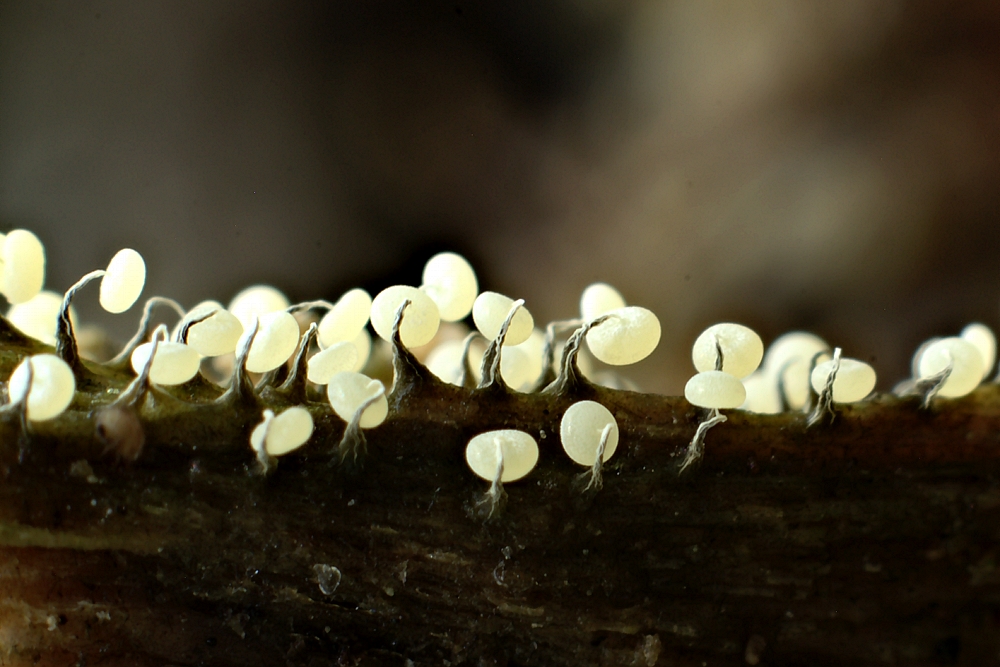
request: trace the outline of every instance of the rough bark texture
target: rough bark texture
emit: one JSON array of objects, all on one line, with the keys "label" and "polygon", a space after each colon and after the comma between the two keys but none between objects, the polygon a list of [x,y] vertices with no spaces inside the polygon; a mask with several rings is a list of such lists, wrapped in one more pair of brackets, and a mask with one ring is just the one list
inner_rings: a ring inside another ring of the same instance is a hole
[{"label": "rough bark texture", "polygon": [[[993,384],[960,401],[937,401],[930,411],[888,396],[842,412],[832,425],[806,429],[804,415],[760,416],[732,412],[729,421],[709,431],[703,463],[678,476],[680,459],[702,415],[681,399],[576,386],[577,396],[515,395],[498,389],[466,391],[412,375],[393,394],[389,421],[369,433],[362,467],[341,466],[336,448],[345,425],[320,402],[311,405],[318,429],[308,446],[286,457],[269,477],[260,475],[247,438],[264,404],[281,406],[282,398],[268,389],[258,405],[217,404],[207,383],[151,394],[142,410],[148,443],[135,464],[119,464],[94,437],[94,411],[128,383],[128,376],[91,369],[70,412],[21,434],[19,420],[9,410],[0,426],[0,663],[11,665],[692,665],[997,664],[1000,656],[1000,393]],[[507,506],[488,522],[477,516],[476,504],[489,485],[471,475],[464,462],[464,444],[476,433],[499,427],[516,427],[539,437],[540,465],[525,480],[507,485]],[[571,401],[592,394],[613,411],[622,427],[622,441],[597,494],[580,493],[579,468],[563,454],[558,439],[558,420]],[[19,357],[35,347],[12,330],[0,334],[0,372],[7,376]]]}]

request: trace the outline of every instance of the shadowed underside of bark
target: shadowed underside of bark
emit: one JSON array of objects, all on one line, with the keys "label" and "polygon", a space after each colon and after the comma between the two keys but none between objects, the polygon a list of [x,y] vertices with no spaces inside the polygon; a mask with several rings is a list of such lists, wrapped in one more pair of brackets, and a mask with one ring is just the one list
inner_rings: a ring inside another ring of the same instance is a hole
[{"label": "shadowed underside of bark", "polygon": [[[761,416],[736,412],[708,434],[704,460],[679,476],[680,461],[703,413],[681,399],[574,385],[570,395],[516,394],[497,388],[470,391],[442,384],[416,370],[397,382],[387,423],[366,433],[368,450],[358,466],[341,465],[337,447],[345,426],[320,400],[308,404],[318,428],[308,445],[287,457],[267,476],[260,474],[247,437],[265,407],[282,408],[286,399],[269,389],[250,402],[215,403],[218,390],[197,381],[175,390],[151,392],[141,410],[147,444],[135,464],[120,464],[94,435],[94,415],[127,385],[129,376],[87,366],[71,411],[23,431],[15,413],[4,414],[0,428],[0,663],[15,665],[450,665],[997,664],[1000,656],[1000,393],[992,384],[959,401],[938,401],[926,412],[916,402],[884,396],[840,412],[833,424],[807,428],[804,415]],[[538,467],[523,480],[507,485],[503,510],[484,522],[476,506],[489,486],[466,468],[463,449],[471,436],[494,428],[517,428],[535,435],[542,451]],[[564,456],[558,438],[559,419],[570,403],[592,397],[611,409],[621,426],[621,444],[604,470],[602,490],[581,493],[581,469]],[[0,376],[5,377],[24,354],[41,350],[7,326],[0,333]]]}]

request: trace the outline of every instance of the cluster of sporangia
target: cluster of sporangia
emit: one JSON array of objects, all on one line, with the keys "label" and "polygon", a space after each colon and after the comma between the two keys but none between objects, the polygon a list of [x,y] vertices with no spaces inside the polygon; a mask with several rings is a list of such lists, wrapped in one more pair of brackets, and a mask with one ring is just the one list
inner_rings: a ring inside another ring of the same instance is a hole
[{"label": "cluster of sporangia", "polygon": [[[428,369],[445,382],[468,386],[502,383],[519,392],[552,390],[572,368],[599,383],[622,385],[616,377],[593,372],[581,344],[598,360],[610,366],[632,365],[648,356],[660,342],[660,322],[650,310],[627,305],[619,292],[605,283],[592,284],[581,293],[580,318],[550,324],[543,333],[521,301],[493,292],[479,292],[476,274],[465,259],[451,252],[433,256],[424,269],[422,286],[391,286],[372,298],[362,289],[349,290],[335,303],[316,301],[294,304],[272,286],[246,288],[226,306],[210,300],[187,310],[169,298],[155,297],[146,302],[139,331],[110,365],[131,365],[137,379],[96,420],[98,436],[129,442],[133,458],[142,450],[142,428],[136,415],[150,385],[181,385],[193,379],[209,360],[231,360],[230,392],[248,386],[250,373],[261,374],[258,388],[272,380],[279,369],[305,367],[308,382],[325,388],[330,407],[347,425],[341,445],[341,457],[357,456],[362,430],[379,426],[390,412],[383,383],[362,374],[372,350],[368,322],[379,337],[404,349],[420,348],[438,340],[440,322],[459,323],[471,314],[475,329],[463,338],[441,341],[424,357]],[[873,392],[877,374],[867,363],[846,357],[813,334],[793,331],[778,338],[765,353],[761,337],[744,325],[727,323],[710,326],[695,341],[691,355],[697,372],[685,385],[685,399],[707,412],[688,449],[681,471],[701,457],[707,430],[726,420],[719,410],[742,409],[756,412],[811,411],[810,424],[833,416],[832,404],[861,401]],[[12,305],[6,318],[26,334],[55,347],[55,353],[27,356],[8,378],[6,411],[18,410],[23,424],[57,418],[73,401],[79,360],[71,309],[72,296],[88,283],[100,277],[100,305],[110,313],[122,313],[133,306],[145,285],[145,262],[136,250],[122,249],[105,268],[85,275],[62,296],[43,290],[46,257],[40,240],[28,230],[15,230],[0,236],[0,290]],[[935,396],[956,397],[970,393],[994,367],[996,339],[985,325],[971,323],[959,336],[929,340],[913,356],[913,378],[896,387],[895,392],[921,394],[926,404]],[[620,431],[612,413],[598,402],[584,400],[570,405],[561,418],[560,440],[571,460],[590,469],[584,476],[588,490],[601,488],[601,467],[616,451]],[[492,484],[486,498],[493,507],[502,495],[502,483],[522,479],[535,467],[539,452],[535,439],[525,431],[506,429],[477,434],[466,446],[466,460],[472,472]],[[294,405],[278,414],[266,409],[249,440],[264,473],[274,469],[276,458],[305,445],[313,433],[313,418],[306,408]],[[181,319],[171,332],[162,324],[150,332],[151,311],[157,305],[170,305]],[[323,311],[322,317],[305,327],[295,315]],[[573,330],[556,361],[558,334]]]}]

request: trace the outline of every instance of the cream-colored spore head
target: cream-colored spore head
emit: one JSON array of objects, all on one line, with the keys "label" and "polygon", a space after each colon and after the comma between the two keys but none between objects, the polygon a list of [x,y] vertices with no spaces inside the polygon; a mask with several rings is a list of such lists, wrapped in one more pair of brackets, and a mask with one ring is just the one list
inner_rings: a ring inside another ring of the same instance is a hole
[{"label": "cream-colored spore head", "polygon": [[360,288],[354,288],[343,294],[330,310],[325,313],[318,324],[318,342],[321,347],[325,348],[342,341],[353,341],[368,323],[372,304],[372,299],[368,292]]},{"label": "cream-colored spore head", "polygon": [[[481,334],[489,340],[493,340],[497,337],[504,322],[514,304],[514,300],[497,292],[487,291],[480,294],[475,300],[472,310],[474,324]],[[504,342],[504,346],[511,346],[518,345],[526,341],[532,333],[534,326],[534,320],[529,311],[522,305],[515,314],[510,324]]]},{"label": "cream-colored spore head", "polygon": [[275,416],[274,412],[269,409],[265,409],[262,414],[262,421],[258,423],[251,433],[249,440],[252,448],[258,455],[262,452],[266,452],[266,440],[267,432]]},{"label": "cream-colored spore head", "polygon": [[240,322],[245,329],[249,328],[254,319],[270,313],[284,310],[290,306],[288,298],[279,290],[272,286],[266,285],[254,285],[243,290],[234,297],[227,308]]},{"label": "cream-colored spore head", "polygon": [[539,452],[537,443],[531,435],[522,431],[510,429],[502,429],[479,434],[471,439],[467,445],[465,454],[467,463],[471,470],[482,479],[492,482],[496,474],[501,455],[503,460],[503,471],[499,481],[504,483],[516,481],[526,476],[537,464]]},{"label": "cream-colored spore head", "polygon": [[720,409],[730,409],[740,407],[746,399],[746,390],[740,379],[726,372],[712,370],[698,373],[689,379],[685,386],[684,394],[689,403],[698,407]]},{"label": "cream-colored spore head", "polygon": [[391,341],[392,329],[397,310],[407,299],[411,302],[404,312],[400,328],[400,337],[402,344],[408,348],[415,348],[424,345],[432,340],[440,325],[440,316],[438,308],[434,301],[424,292],[411,286],[397,285],[385,289],[376,296],[371,305],[371,323],[376,332],[383,340]]},{"label": "cream-colored spore head", "polygon": [[189,328],[187,334],[187,343],[201,355],[207,357],[213,357],[234,352],[243,333],[243,326],[237,317],[227,310],[221,309],[215,311],[206,318],[196,323]]},{"label": "cream-colored spore head", "polygon": [[762,414],[779,414],[782,410],[781,402],[775,378],[761,370],[759,370],[742,380],[746,394],[746,399],[739,409]]},{"label": "cream-colored spore head", "polygon": [[[833,383],[833,389],[832,400],[836,403],[851,403],[859,401],[870,395],[875,386],[877,379],[875,370],[868,364],[860,360],[849,358],[842,358]],[[818,394],[822,392],[835,365],[834,360],[828,360],[816,365],[811,374],[811,383],[814,391]]]},{"label": "cream-colored spore head", "polygon": [[791,409],[802,409],[808,400],[810,388],[810,374],[814,358],[819,362],[830,358],[829,346],[824,340],[813,334],[801,331],[794,331],[784,334],[776,339],[766,351],[761,368],[766,375],[771,378],[776,388],[779,379],[783,384],[786,399]]},{"label": "cream-colored spore head", "polygon": [[[74,375],[70,367],[60,358],[51,354],[42,354],[25,358],[15,369],[9,381],[8,389],[11,402],[16,403],[22,400],[27,394],[26,417],[32,421],[42,421],[54,418],[64,412],[73,400],[76,388]],[[29,363],[31,367],[30,374],[28,368]],[[29,389],[29,373],[31,377]]]},{"label": "cream-colored spore head", "polygon": [[[56,344],[55,336],[59,313],[61,309],[63,296],[52,292],[43,290],[29,301],[12,305],[7,314],[7,319],[19,329],[30,337],[52,346]],[[77,320],[75,310],[71,306],[70,311],[70,321],[76,328]]]},{"label": "cream-colored spore head", "polygon": [[626,301],[619,291],[607,283],[599,282],[590,285],[583,290],[580,301],[580,312],[583,320],[588,321],[605,314],[626,307]]},{"label": "cream-colored spore head", "polygon": [[442,381],[455,385],[460,385],[463,374],[463,354],[465,346],[462,340],[449,340],[438,344],[428,355],[425,362],[427,369]]},{"label": "cream-colored spore head", "polygon": [[982,357],[984,370],[983,375],[984,380],[991,373],[996,361],[997,340],[995,335],[990,328],[983,324],[979,323],[971,323],[964,328],[960,334],[960,337],[972,343],[977,349]]},{"label": "cream-colored spore head", "polygon": [[367,401],[376,396],[380,397],[364,411],[359,424],[361,428],[373,428],[383,423],[388,415],[388,406],[383,383],[356,372],[342,372],[333,376],[327,384],[327,397],[332,407],[339,417],[346,422],[350,422],[357,410]]},{"label": "cream-colored spore head", "polygon": [[941,372],[951,364],[952,370],[948,378],[938,391],[938,395],[944,397],[959,397],[970,393],[982,381],[984,364],[981,354],[974,344],[960,337],[948,337],[936,341],[925,348],[920,356],[918,365],[919,377],[926,378]]},{"label": "cream-colored spore head", "polygon": [[659,320],[652,311],[638,306],[628,306],[606,313],[608,319],[590,329],[585,336],[589,349],[597,359],[607,364],[616,366],[633,364],[649,356],[656,348],[660,340],[661,330]]},{"label": "cream-colored spore head", "polygon": [[106,272],[101,281],[99,299],[102,308],[110,313],[117,314],[127,311],[136,302],[143,290],[146,278],[146,265],[141,255],[133,249],[126,248],[118,251],[107,266]]},{"label": "cream-colored spore head", "polygon": [[441,320],[448,322],[460,321],[469,315],[478,294],[478,281],[474,270],[470,263],[462,256],[451,252],[444,252],[436,255],[429,260],[424,268],[421,287],[435,302],[439,309]]},{"label": "cream-colored spore head", "polygon": [[534,372],[535,366],[528,352],[523,349],[519,346],[505,346],[501,358],[500,372],[505,383],[513,389],[522,391],[529,385],[536,381],[540,374]]},{"label": "cream-colored spore head", "polygon": [[[258,329],[251,345],[246,362],[246,370],[256,373],[264,373],[279,367],[289,359],[297,347],[300,333],[298,324],[293,315],[285,311],[277,311],[260,316]],[[252,321],[242,334],[236,348],[241,350],[244,342],[253,330]]]},{"label": "cream-colored spore head", "polygon": [[567,409],[562,418],[560,426],[560,437],[562,445],[568,456],[575,462],[584,466],[592,466],[596,461],[598,450],[604,429],[609,426],[611,427],[602,458],[604,463],[613,456],[617,448],[619,439],[619,428],[613,415],[606,407],[594,401],[584,400],[573,404]]},{"label": "cream-colored spore head", "polygon": [[[198,373],[201,356],[190,346],[179,342],[169,341],[160,341],[157,346],[156,355],[150,368],[149,379],[152,383],[165,386],[180,385],[190,380]],[[147,363],[152,352],[152,342],[140,344],[133,352],[131,358],[131,364],[134,371],[139,375]]]},{"label": "cream-colored spore head", "polygon": [[366,329],[362,329],[352,342],[358,351],[358,356],[356,364],[352,370],[356,372],[361,372],[366,365],[371,355],[372,349],[372,340],[371,336]]},{"label": "cream-colored spore head", "polygon": [[721,323],[709,327],[697,338],[692,349],[692,360],[697,371],[702,372],[715,370],[718,356],[716,341],[718,341],[723,353],[723,363],[722,370],[739,378],[747,377],[758,368],[763,357],[763,344],[759,335],[751,329],[743,325],[731,323]]},{"label": "cream-colored spore head", "polygon": [[274,417],[266,427],[266,435],[264,439],[264,448],[268,455],[278,457],[289,453],[303,446],[310,438],[314,429],[314,424],[311,414],[304,408],[300,406],[293,406]]},{"label": "cream-colored spore head", "polygon": [[351,342],[343,341],[334,344],[310,357],[307,362],[307,379],[315,384],[324,385],[336,374],[347,371],[356,371],[359,353],[357,347]]},{"label": "cream-colored spore head", "polygon": [[[540,329],[534,328],[528,339],[522,343],[515,346],[505,346],[501,362],[501,374],[505,382],[514,390],[524,392],[530,391],[534,387],[541,375],[543,367],[544,341],[545,335]],[[516,351],[514,359],[508,362],[508,353]]]},{"label": "cream-colored spore head", "polygon": [[16,229],[7,234],[3,242],[2,251],[3,274],[1,287],[4,295],[11,304],[23,303],[30,300],[42,290],[45,277],[45,250],[40,240],[31,231]]}]

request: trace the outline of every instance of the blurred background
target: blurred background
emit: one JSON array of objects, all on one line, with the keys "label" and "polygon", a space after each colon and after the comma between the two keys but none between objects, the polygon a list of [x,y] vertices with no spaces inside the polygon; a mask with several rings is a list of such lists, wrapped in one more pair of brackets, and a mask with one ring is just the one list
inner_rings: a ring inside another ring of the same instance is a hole
[{"label": "blurred background", "polygon": [[[554,0],[304,3],[270,2],[115,2],[6,0],[0,3],[0,227],[35,230],[49,249],[47,288],[62,291],[86,271],[102,267],[120,246],[143,252],[150,270],[146,294],[170,295],[188,306],[209,297],[226,301],[246,284],[269,281],[294,299],[335,298],[356,284],[374,291],[394,282],[418,284],[423,261],[446,248],[466,254],[480,272],[481,287],[524,298],[538,321],[575,315],[581,288],[598,279],[613,283],[634,304],[652,308],[664,324],[657,354],[627,371],[644,389],[677,394],[691,372],[690,345],[703,327],[721,320],[754,326],[766,341],[791,328],[808,328],[876,367],[885,390],[907,374],[908,359],[921,339],[954,334],[969,320],[1000,326],[1000,4],[990,0],[893,2]],[[139,317],[132,311],[107,325],[125,338]],[[83,318],[98,319],[95,289],[80,296]]]}]

